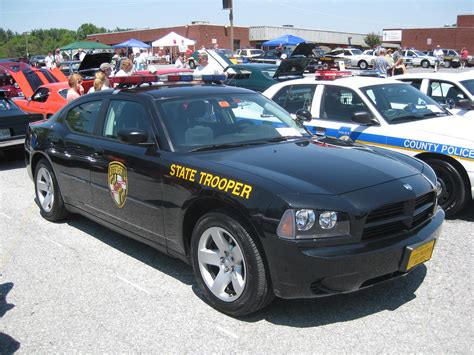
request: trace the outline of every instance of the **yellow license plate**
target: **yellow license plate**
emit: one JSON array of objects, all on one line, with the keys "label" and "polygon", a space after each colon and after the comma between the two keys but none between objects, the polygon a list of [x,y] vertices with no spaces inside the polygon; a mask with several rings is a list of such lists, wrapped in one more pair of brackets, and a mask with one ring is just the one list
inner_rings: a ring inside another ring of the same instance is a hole
[{"label": "yellow license plate", "polygon": [[435,240],[433,240],[429,242],[420,246],[419,246],[412,251],[411,252],[408,261],[406,269],[407,271],[417,265],[425,262],[431,259],[433,250],[434,248]]}]

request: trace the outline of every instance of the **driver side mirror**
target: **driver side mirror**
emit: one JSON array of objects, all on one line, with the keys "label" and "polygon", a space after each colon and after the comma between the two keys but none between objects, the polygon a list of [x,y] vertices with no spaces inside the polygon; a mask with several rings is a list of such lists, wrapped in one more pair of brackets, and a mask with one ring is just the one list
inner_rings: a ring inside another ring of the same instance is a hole
[{"label": "driver side mirror", "polygon": [[296,120],[301,123],[306,122],[310,122],[312,119],[313,118],[311,113],[309,110],[305,109],[298,109],[295,114],[296,116]]},{"label": "driver side mirror", "polygon": [[355,122],[364,125],[372,126],[373,125],[378,125],[379,123],[376,119],[372,117],[370,113],[366,111],[358,111],[353,113],[351,119]]},{"label": "driver side mirror", "polygon": [[120,141],[121,141],[128,144],[135,144],[146,143],[148,139],[148,134],[144,130],[137,128],[126,128],[119,130],[117,134]]},{"label": "driver side mirror", "polygon": [[472,106],[472,104],[470,100],[468,99],[460,99],[456,101],[455,106],[459,108],[466,109],[470,109]]}]

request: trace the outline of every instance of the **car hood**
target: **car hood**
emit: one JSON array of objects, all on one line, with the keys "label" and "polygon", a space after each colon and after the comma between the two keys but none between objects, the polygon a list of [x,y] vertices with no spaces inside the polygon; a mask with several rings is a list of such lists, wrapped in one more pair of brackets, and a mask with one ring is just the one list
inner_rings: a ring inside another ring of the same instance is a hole
[{"label": "car hood", "polygon": [[237,149],[222,150],[213,152],[196,154],[195,158],[199,160],[196,164],[213,170],[217,173],[249,181],[265,189],[270,186],[280,193],[309,193],[329,195],[338,195],[410,176],[421,173],[424,164],[412,158],[409,164],[398,159],[382,150],[335,140],[329,144],[315,139],[295,142],[289,142]]},{"label": "car hood", "polygon": [[316,43],[310,43],[302,42],[297,45],[291,54],[291,57],[296,56],[303,56],[307,57],[313,54],[312,50],[318,46],[318,44]]},{"label": "car hood", "polygon": [[113,53],[103,52],[101,53],[96,53],[86,54],[79,67],[78,70],[79,71],[87,70],[92,69],[98,69],[102,63],[110,63],[112,59],[113,55]]},{"label": "car hood", "polygon": [[312,58],[288,58],[290,59],[283,60],[278,67],[273,77],[276,79],[280,79],[283,77],[302,77],[306,67],[311,62]]}]

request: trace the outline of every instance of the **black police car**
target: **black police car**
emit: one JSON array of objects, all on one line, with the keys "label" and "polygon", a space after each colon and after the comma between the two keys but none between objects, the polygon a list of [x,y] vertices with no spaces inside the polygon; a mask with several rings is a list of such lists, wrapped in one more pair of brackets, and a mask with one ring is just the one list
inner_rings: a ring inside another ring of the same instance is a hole
[{"label": "black police car", "polygon": [[443,211],[437,207],[435,175],[430,167],[419,160],[386,150],[310,135],[301,123],[308,113],[300,110],[296,121],[278,105],[257,93],[244,89],[209,83],[180,83],[104,91],[84,96],[70,103],[46,122],[31,125],[26,142],[28,172],[34,181],[37,200],[42,216],[51,221],[63,219],[70,212],[79,213],[118,232],[141,241],[192,264],[198,284],[210,304],[222,312],[238,316],[253,312],[267,305],[274,295],[284,298],[313,297],[353,291],[405,274],[430,258],[444,217]]}]

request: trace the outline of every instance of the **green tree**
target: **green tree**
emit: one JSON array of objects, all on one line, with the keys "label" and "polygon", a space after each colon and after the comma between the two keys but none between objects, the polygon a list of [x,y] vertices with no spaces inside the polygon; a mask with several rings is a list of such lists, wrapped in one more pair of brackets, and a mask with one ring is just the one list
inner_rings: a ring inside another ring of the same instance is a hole
[{"label": "green tree", "polygon": [[106,29],[102,27],[98,27],[90,23],[85,23],[87,24],[82,24],[77,30],[77,40],[81,40],[86,39],[87,35],[107,32],[107,30]]},{"label": "green tree", "polygon": [[380,36],[375,33],[371,32],[373,33],[366,34],[368,35],[364,38],[364,42],[371,48],[375,48],[381,45],[382,44],[382,40]]}]

